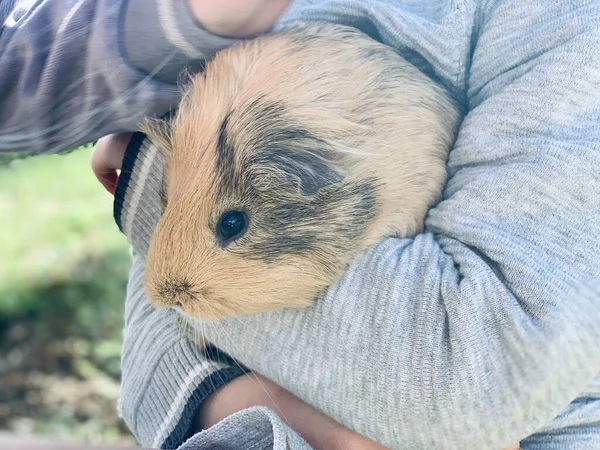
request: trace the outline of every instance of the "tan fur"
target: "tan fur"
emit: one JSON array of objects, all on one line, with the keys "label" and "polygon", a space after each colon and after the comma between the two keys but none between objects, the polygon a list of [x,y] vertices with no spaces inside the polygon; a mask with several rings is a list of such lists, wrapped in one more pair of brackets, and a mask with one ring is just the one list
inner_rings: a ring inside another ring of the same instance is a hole
[{"label": "tan fur", "polygon": [[[150,300],[160,307],[176,307],[192,318],[210,320],[241,314],[312,305],[320,291],[332,284],[357,254],[388,236],[406,237],[421,231],[427,210],[438,201],[446,178],[445,163],[460,117],[444,90],[387,47],[348,27],[319,24],[310,25],[249,41],[218,53],[207,65],[205,72],[191,79],[178,113],[167,131],[164,125],[149,125],[147,133],[168,151],[165,173],[166,208],[152,238],[146,268],[145,287]],[[330,193],[367,178],[374,182],[376,202],[374,216],[356,238],[340,247],[336,230],[349,224],[349,212],[358,204],[353,201],[335,203],[330,218],[317,226],[304,220],[295,234],[305,232],[320,239],[309,252],[266,258],[248,252],[254,243],[272,240],[269,233],[278,229],[253,227],[252,213],[247,236],[222,249],[215,240],[214,225],[216,218],[228,208],[246,208],[256,212],[288,202],[306,206],[315,196],[303,196],[286,184],[286,174],[267,164],[247,166],[258,150],[259,133],[272,132],[269,121],[246,115],[256,98],[286,106],[284,123],[298,124],[325,143],[335,164],[344,172],[344,181],[321,189]],[[228,139],[235,153],[233,170],[252,181],[252,201],[243,193],[223,196],[223,177],[217,169],[219,130],[228,114]],[[190,286],[186,291],[165,295],[165,283],[184,279]],[[241,198],[252,204],[238,205]]]}]

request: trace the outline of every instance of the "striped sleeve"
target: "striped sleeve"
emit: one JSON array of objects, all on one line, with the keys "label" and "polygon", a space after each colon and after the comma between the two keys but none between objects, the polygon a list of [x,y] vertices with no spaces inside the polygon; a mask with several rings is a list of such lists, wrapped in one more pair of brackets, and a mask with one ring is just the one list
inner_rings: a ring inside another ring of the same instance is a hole
[{"label": "striped sleeve", "polygon": [[186,2],[178,0],[39,0],[29,1],[1,0],[0,5],[0,128],[0,152],[54,153],[69,150],[115,132],[135,131],[145,117],[163,114],[179,102],[178,77],[182,70],[193,72],[200,69],[205,58],[235,41],[213,35],[202,29],[193,19]]}]

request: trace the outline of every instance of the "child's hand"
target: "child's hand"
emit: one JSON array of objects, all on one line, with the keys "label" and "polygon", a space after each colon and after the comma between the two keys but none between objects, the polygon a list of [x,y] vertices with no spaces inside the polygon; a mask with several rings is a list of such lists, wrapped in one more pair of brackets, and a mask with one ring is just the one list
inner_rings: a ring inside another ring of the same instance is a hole
[{"label": "child's hand", "polygon": [[307,441],[309,445],[317,450],[386,450],[384,447],[344,427],[277,385],[272,381],[254,373],[250,373],[241,376],[231,381],[209,396],[202,406],[197,416],[194,431],[199,431],[210,427],[233,413],[252,406],[267,406],[280,415],[285,422]]},{"label": "child's hand", "polygon": [[[345,427],[326,416],[265,377],[252,373],[248,373],[229,382],[213,393],[207,398],[197,413],[193,431],[197,432],[209,428],[233,413],[254,406],[267,406],[280,416],[286,423],[305,439],[310,446],[318,450],[354,450],[386,450],[383,446]],[[503,450],[517,450],[521,447],[517,443]]]},{"label": "child's hand", "polygon": [[119,134],[113,134],[99,139],[92,152],[91,165],[93,171],[96,177],[109,193],[114,195],[118,179],[117,171],[120,171],[125,151],[128,143],[132,135],[131,133],[123,133]]},{"label": "child's hand", "polygon": [[234,38],[251,38],[268,31],[275,23],[279,17],[290,4],[292,0],[187,0],[193,15],[203,28],[212,33],[220,36]]}]

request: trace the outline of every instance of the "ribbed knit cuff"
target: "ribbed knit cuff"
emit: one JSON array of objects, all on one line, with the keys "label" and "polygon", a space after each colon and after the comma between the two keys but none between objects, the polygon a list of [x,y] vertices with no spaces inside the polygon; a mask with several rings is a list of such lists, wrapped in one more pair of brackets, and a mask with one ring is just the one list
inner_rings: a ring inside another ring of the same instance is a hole
[{"label": "ribbed knit cuff", "polygon": [[180,333],[175,312],[171,310],[158,310],[151,305],[143,294],[143,264],[154,228],[161,215],[160,196],[163,168],[163,154],[141,133],[135,133],[127,146],[121,172],[115,193],[114,216],[118,226],[128,239],[134,251],[134,264],[131,270],[126,303],[126,322],[122,363],[123,378],[120,403],[121,414],[134,434],[143,445],[168,449],[175,449],[191,436],[194,416],[204,400],[219,387],[249,371],[211,345],[203,353]]},{"label": "ribbed knit cuff", "polygon": [[114,197],[113,212],[114,218],[121,232],[123,232],[122,217],[126,193],[129,186],[132,174],[141,145],[145,137],[144,133],[135,133],[131,138],[126,148],[120,174],[116,188]]},{"label": "ribbed knit cuff", "polygon": [[155,227],[161,215],[161,208],[160,193],[162,185],[164,157],[163,153],[149,141],[143,133],[134,133],[126,149],[121,171],[115,192],[114,211],[114,218],[120,230],[125,234],[134,250],[145,258],[148,250],[151,237]]},{"label": "ribbed knit cuff", "polygon": [[[179,339],[169,350],[164,353],[153,371],[144,371],[148,375],[146,379],[139,378],[136,368],[132,368],[136,383],[144,386],[136,406],[132,409],[135,413],[134,422],[136,426],[133,431],[143,445],[168,450],[175,450],[194,434],[194,420],[197,412],[208,396],[230,381],[248,372],[243,366],[231,364],[231,359],[215,361],[200,354],[194,344],[185,339]],[[216,350],[212,347],[206,350],[212,358]]]}]

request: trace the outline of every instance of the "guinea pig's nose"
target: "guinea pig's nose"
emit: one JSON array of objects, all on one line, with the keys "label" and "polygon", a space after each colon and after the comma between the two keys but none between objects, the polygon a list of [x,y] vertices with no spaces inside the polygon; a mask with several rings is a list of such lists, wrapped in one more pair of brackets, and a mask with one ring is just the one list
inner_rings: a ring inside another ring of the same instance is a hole
[{"label": "guinea pig's nose", "polygon": [[163,301],[170,306],[181,306],[191,299],[194,296],[192,292],[192,284],[185,280],[172,280],[164,283],[160,290]]}]

